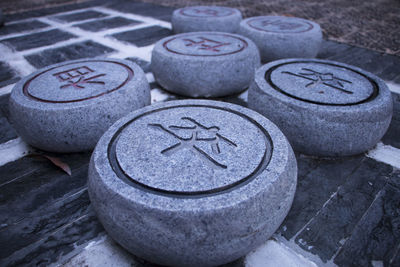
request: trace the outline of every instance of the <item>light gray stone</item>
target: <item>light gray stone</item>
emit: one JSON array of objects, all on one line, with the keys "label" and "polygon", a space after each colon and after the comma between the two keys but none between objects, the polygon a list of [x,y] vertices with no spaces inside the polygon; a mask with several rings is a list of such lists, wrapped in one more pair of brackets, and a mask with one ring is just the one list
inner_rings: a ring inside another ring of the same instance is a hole
[{"label": "light gray stone", "polygon": [[11,94],[9,104],[11,121],[18,134],[28,143],[43,150],[59,152],[73,152],[93,149],[100,136],[118,119],[131,111],[150,104],[150,89],[143,71],[135,64],[129,61],[113,59],[84,59],[80,60],[69,61],[47,67],[37,71],[26,77],[16,84]]},{"label": "light gray stone", "polygon": [[297,164],[291,147],[283,134],[273,123],[254,111],[232,104],[206,100],[183,100],[158,103],[133,112],[118,121],[102,136],[93,153],[89,169],[89,195],[98,217],[111,237],[132,253],[151,262],[164,265],[187,266],[204,266],[224,264],[244,255],[267,240],[282,222],[290,208],[295,191],[297,178]]},{"label": "light gray stone", "polygon": [[384,82],[374,75],[353,66],[328,60],[306,59],[289,59],[275,61],[263,66],[256,72],[255,81],[249,89],[248,97],[249,107],[264,115],[276,124],[287,136],[294,149],[306,154],[322,156],[340,156],[358,154],[372,148],[379,141],[386,131],[390,123],[392,115],[392,101],[391,94]]},{"label": "light gray stone", "polygon": [[247,88],[253,79],[255,71],[260,65],[259,53],[257,48],[253,42],[247,38],[235,34],[216,32],[197,32],[193,33],[185,33],[172,36],[163,39],[156,43],[152,53],[151,67],[156,80],[164,89],[177,94],[193,97],[216,97],[225,96],[241,92]]},{"label": "light gray stone", "polygon": [[242,17],[241,13],[238,9],[219,6],[191,6],[189,7],[181,8],[174,11],[172,17],[172,28],[175,33],[193,32],[204,31],[213,31],[234,33],[238,30]]},{"label": "light gray stone", "polygon": [[299,18],[278,16],[259,16],[246,19],[241,22],[238,33],[252,39],[258,47],[260,51],[262,61],[267,62],[279,59],[288,58],[312,58],[317,55],[321,45],[322,39],[322,32],[319,24],[311,21]]}]

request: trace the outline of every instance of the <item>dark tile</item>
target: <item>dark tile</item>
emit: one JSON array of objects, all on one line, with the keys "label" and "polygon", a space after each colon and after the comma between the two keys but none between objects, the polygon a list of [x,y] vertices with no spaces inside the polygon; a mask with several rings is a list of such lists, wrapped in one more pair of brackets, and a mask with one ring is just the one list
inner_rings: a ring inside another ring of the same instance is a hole
[{"label": "dark tile", "polygon": [[363,159],[361,156],[355,157],[341,158],[334,160],[313,159],[305,157],[297,157],[298,169],[299,169],[297,189],[292,206],[280,229],[281,234],[288,240],[294,236],[320,211],[323,206],[342,184],[346,182],[351,174],[359,167]]},{"label": "dark tile", "polygon": [[69,33],[61,31],[57,29],[47,31],[29,34],[22,36],[6,39],[2,40],[1,42],[13,48],[18,51],[20,51],[39,47],[54,44],[58,42],[63,41],[70,39],[75,38],[75,36]]},{"label": "dark tile", "polygon": [[3,62],[0,62],[0,87],[4,87],[5,86],[16,82],[20,79],[14,70],[7,64]]},{"label": "dark tile", "polygon": [[141,22],[124,18],[122,17],[112,17],[114,18],[109,18],[92,21],[73,25],[87,31],[96,32],[108,29],[116,28],[124,26],[140,24]]},{"label": "dark tile", "polygon": [[385,135],[383,136],[382,141],[385,144],[390,145],[397,148],[400,148],[400,95],[398,94],[392,93],[393,101],[393,115],[391,123]]},{"label": "dark tile", "polygon": [[48,24],[35,20],[31,20],[33,21],[28,21],[11,24],[5,25],[7,26],[0,27],[0,35],[5,35],[18,33],[28,31],[44,28],[49,26]]},{"label": "dark tile", "polygon": [[170,21],[173,12],[175,8],[156,5],[148,3],[140,3],[129,1],[118,1],[116,2],[112,2],[108,6],[109,8],[117,10],[126,13],[132,13],[147,16],[153,17],[161,20]]},{"label": "dark tile", "polygon": [[152,27],[148,27],[130,31],[114,34],[111,36],[121,41],[131,43],[139,47],[140,47],[152,44],[161,39],[172,34],[172,31],[166,28],[165,28],[158,26],[150,26]]},{"label": "dark tile", "polygon": [[340,266],[372,266],[371,261],[382,261],[385,266],[390,266],[391,261],[396,257],[396,253],[400,243],[400,189],[387,184],[379,194],[355,228],[350,238],[345,243],[339,253],[333,261]]},{"label": "dark tile", "polygon": [[151,70],[151,66],[150,62],[143,60],[137,57],[128,57],[130,58],[126,58],[126,59],[131,61],[139,65],[145,73],[150,72]]},{"label": "dark tile", "polygon": [[88,163],[90,157],[90,153],[75,153],[77,154],[57,155],[61,160],[70,166],[72,172],[72,176],[69,176],[49,161],[43,158],[41,162],[36,158],[24,163],[29,166],[23,171],[12,172],[13,166],[18,166],[22,159],[5,165],[0,167],[0,173],[7,173],[7,177],[2,179],[3,181],[0,190],[0,225],[7,226],[14,224],[32,213],[35,213],[42,209],[46,209],[50,205],[56,201],[61,201],[86,187]]},{"label": "dark tile", "polygon": [[114,50],[110,48],[94,42],[92,41],[84,41],[86,42],[77,43],[62,47],[53,49],[47,49],[38,53],[29,55],[25,57],[31,64],[37,68],[41,68],[49,65],[69,60],[84,58],[90,58],[95,57],[109,53],[113,52]]},{"label": "dark tile", "polygon": [[18,138],[17,137],[17,135],[15,131],[9,123],[7,119],[7,118],[0,116],[0,144],[4,143],[12,139]]},{"label": "dark tile", "polygon": [[60,21],[67,22],[72,22],[90,19],[106,17],[107,15],[103,13],[92,10],[88,10],[88,11],[77,12],[75,13],[63,15],[60,15],[52,17],[53,18]]},{"label": "dark tile", "polygon": [[89,242],[97,237],[104,234],[104,229],[97,219],[93,211],[90,207],[87,214],[67,224],[65,224],[48,235],[43,236],[40,240],[27,246],[8,257],[0,260],[0,266],[47,266],[58,261],[63,256],[65,256],[69,253],[76,252],[77,248],[82,247]]},{"label": "dark tile", "polygon": [[89,213],[89,206],[90,202],[87,191],[88,190],[85,189],[61,201],[54,202],[42,209],[31,213],[27,216],[15,223],[7,227],[0,228],[0,244],[8,244],[5,246],[0,245],[0,259],[4,259],[10,256],[13,252],[18,251],[41,239],[47,235],[51,234],[61,227],[72,222]]},{"label": "dark tile", "polygon": [[349,176],[347,180],[323,207],[318,214],[295,239],[296,243],[305,250],[317,255],[325,262],[331,259],[340,248],[344,240],[349,238],[355,226],[359,221],[375,199],[377,194],[386,184],[390,175],[393,170],[391,166],[366,158],[363,161],[361,166],[353,173]]}]

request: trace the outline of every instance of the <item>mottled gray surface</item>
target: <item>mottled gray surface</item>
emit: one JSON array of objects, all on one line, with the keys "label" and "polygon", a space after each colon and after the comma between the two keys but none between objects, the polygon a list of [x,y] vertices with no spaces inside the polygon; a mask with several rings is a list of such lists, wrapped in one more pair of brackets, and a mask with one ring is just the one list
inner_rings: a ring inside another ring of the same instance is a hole
[{"label": "mottled gray surface", "polygon": [[190,32],[207,31],[229,32],[234,34],[238,30],[242,17],[241,12],[237,9],[227,7],[213,6],[192,6],[178,9],[173,12],[172,19],[171,21],[173,30],[176,33]]},{"label": "mottled gray surface", "polygon": [[93,148],[100,137],[109,126],[122,116],[140,107],[150,104],[150,95],[148,82],[142,70],[135,64],[129,61],[113,59],[82,59],[84,60],[69,61],[47,67],[39,70],[26,77],[16,84],[12,91],[9,104],[11,120],[19,135],[28,143],[43,150],[61,152],[72,152],[88,150]]},{"label": "mottled gray surface", "polygon": [[298,57],[307,58],[312,58],[317,55],[321,45],[322,39],[322,34],[320,26],[316,23],[311,21],[299,18],[279,16],[259,16],[245,19],[240,24],[239,31],[238,33],[252,39],[260,50],[261,58],[263,62],[267,62],[285,58],[294,58]]},{"label": "mottled gray surface", "polygon": [[266,241],[281,223],[290,208],[295,191],[297,178],[297,164],[291,147],[280,130],[266,118],[248,109],[233,104],[202,100],[183,100],[155,104],[133,112],[118,121],[102,136],[93,153],[89,170],[89,192],[92,203],[102,224],[111,237],[132,253],[151,262],[164,265],[189,266],[219,265],[239,258]]},{"label": "mottled gray surface", "polygon": [[260,61],[258,49],[250,39],[235,34],[216,32],[197,32],[193,33],[185,33],[165,38],[157,42],[152,53],[152,68],[156,81],[165,89],[171,92],[192,97],[216,97],[229,95],[243,91],[249,86],[254,76],[255,69],[260,65]]},{"label": "mottled gray surface", "polygon": [[261,113],[278,125],[288,138],[294,149],[306,154],[325,156],[340,156],[358,154],[370,149],[379,141],[386,131],[390,123],[392,115],[392,101],[391,94],[384,82],[376,76],[353,66],[332,61],[305,59],[290,59],[274,61],[263,66],[256,72],[255,81],[249,89],[249,107]]}]

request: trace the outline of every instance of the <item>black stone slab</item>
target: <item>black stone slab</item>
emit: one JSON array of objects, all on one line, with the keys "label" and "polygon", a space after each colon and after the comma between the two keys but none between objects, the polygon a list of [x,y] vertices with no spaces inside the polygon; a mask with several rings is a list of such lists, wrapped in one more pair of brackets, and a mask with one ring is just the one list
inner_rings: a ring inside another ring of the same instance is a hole
[{"label": "black stone slab", "polygon": [[400,266],[395,263],[400,244],[400,189],[388,184],[384,188],[377,196],[368,210],[356,226],[350,238],[345,243],[340,251],[333,261],[340,266],[372,266],[372,261],[379,261],[383,262],[384,266]]},{"label": "black stone slab", "polygon": [[101,19],[97,20],[83,23],[73,25],[73,26],[78,27],[84,30],[94,32],[121,27],[132,25],[130,26],[136,25],[141,23],[141,22],[134,20],[127,19],[122,17],[115,17],[111,18]]},{"label": "black stone slab", "polygon": [[37,68],[41,68],[49,65],[69,60],[84,58],[90,58],[95,57],[109,53],[114,51],[113,49],[91,41],[85,41],[58,48],[52,49],[47,49],[42,51],[38,53],[25,56],[29,63],[30,63]]},{"label": "black stone slab", "polygon": [[44,28],[49,26],[48,24],[41,22],[37,20],[30,20],[32,21],[27,21],[10,24],[7,25],[0,28],[0,36],[11,34],[20,33],[22,32],[35,30]]},{"label": "black stone slab", "polygon": [[16,73],[8,64],[4,62],[0,62],[0,88],[5,86],[16,82],[20,79]]},{"label": "black stone slab", "polygon": [[2,40],[1,42],[13,48],[17,51],[20,51],[49,45],[53,44],[70,39],[75,38],[76,36],[66,32],[56,29],[47,31],[34,33]]},{"label": "black stone slab", "polygon": [[135,45],[139,47],[146,46],[152,44],[161,39],[172,34],[172,31],[166,28],[165,28],[158,26],[150,26],[152,27],[148,27],[130,31],[123,32],[111,35],[113,37],[121,41],[127,42]]},{"label": "black stone slab", "polygon": [[17,137],[17,135],[15,131],[9,123],[7,119],[7,118],[0,116],[0,144],[4,143],[12,139],[18,138]]},{"label": "black stone slab", "polygon": [[397,148],[400,148],[400,95],[398,94],[392,93],[393,101],[393,115],[391,123],[388,130],[384,136],[383,135],[382,142],[385,144],[390,145]]},{"label": "black stone slab", "polygon": [[54,19],[64,22],[72,22],[85,20],[89,19],[102,18],[107,16],[109,16],[105,14],[97,11],[91,10],[86,10],[88,11],[77,12],[69,14],[55,16],[51,18]]},{"label": "black stone slab", "polygon": [[[390,175],[393,170],[391,166],[366,158],[358,169],[349,176],[347,180],[329,200],[323,207],[318,214],[295,239],[296,243],[305,250],[317,255],[325,262],[331,259],[342,245],[343,241],[351,236],[355,226],[362,217],[376,197],[378,193],[386,184]],[[320,178],[325,180],[325,177]]]},{"label": "black stone slab", "polygon": [[126,58],[126,60],[129,60],[139,65],[145,73],[150,72],[151,70],[151,66],[150,62],[143,60],[137,57],[128,57],[130,58]]},{"label": "black stone slab", "polygon": [[282,224],[279,232],[288,240],[292,238],[298,232],[320,211],[323,206],[342,184],[346,182],[354,171],[358,168],[364,159],[360,156],[356,157],[347,157],[331,160],[315,159],[303,156],[297,156],[298,170],[299,168],[298,181],[296,192],[291,210],[285,220]]},{"label": "black stone slab", "polygon": [[71,177],[52,164],[46,159],[40,159],[44,163],[38,162],[37,158],[28,159],[29,163],[25,162],[28,167],[25,167],[26,171],[13,174],[13,169],[15,165],[26,159],[22,159],[12,162],[0,167],[0,173],[9,174],[3,181],[0,190],[0,225],[6,227],[16,223],[26,217],[31,213],[34,213],[41,209],[45,209],[55,201],[60,201],[70,196],[86,187],[87,177],[87,172],[89,157],[89,153],[76,153],[78,154],[58,155],[64,162],[70,166],[72,173]]},{"label": "black stone slab", "polygon": [[148,3],[140,3],[124,0],[126,1],[121,1],[113,2],[107,6],[110,8],[121,12],[138,14],[144,16],[148,16],[167,21],[171,21],[172,13],[175,8],[156,5]]},{"label": "black stone slab", "polygon": [[386,81],[390,81],[396,83],[400,83],[400,57],[381,53],[366,49],[339,43],[332,41],[323,41],[320,52],[317,57],[320,58],[334,60],[356,66],[373,73]]}]

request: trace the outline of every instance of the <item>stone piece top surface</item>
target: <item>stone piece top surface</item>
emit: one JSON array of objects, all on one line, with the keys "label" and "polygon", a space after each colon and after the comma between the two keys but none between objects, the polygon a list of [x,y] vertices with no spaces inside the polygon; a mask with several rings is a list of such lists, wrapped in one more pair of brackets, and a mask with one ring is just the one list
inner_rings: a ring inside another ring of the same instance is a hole
[{"label": "stone piece top surface", "polygon": [[124,125],[114,139],[111,151],[115,151],[115,163],[130,180],[141,185],[150,190],[178,194],[194,194],[215,193],[232,187],[251,179],[260,168],[268,163],[272,150],[268,135],[262,127],[244,114],[220,107],[188,105],[165,108],[161,108],[143,114]]},{"label": "stone piece top surface", "polygon": [[194,56],[220,56],[234,54],[239,52],[245,49],[248,45],[247,41],[241,38],[237,35],[233,35],[225,33],[213,32],[197,32],[193,33],[185,33],[176,35],[164,41],[163,46],[166,50],[172,53],[183,55]]},{"label": "stone piece top surface", "polygon": [[208,18],[217,17],[223,17],[231,15],[235,13],[235,10],[231,8],[218,6],[190,6],[192,7],[188,7],[180,9],[179,10],[179,14],[190,17]]},{"label": "stone piece top surface", "polygon": [[349,105],[362,103],[368,101],[376,92],[376,86],[366,75],[346,67],[332,63],[325,62],[309,62],[299,60],[280,64],[266,72],[265,79],[275,89],[289,96],[306,102],[329,105]]},{"label": "stone piece top surface", "polygon": [[278,33],[300,33],[310,31],[314,26],[308,21],[303,19],[291,17],[277,16],[261,16],[259,17],[255,17],[247,20],[247,25],[254,29],[261,31],[267,32]]},{"label": "stone piece top surface", "polygon": [[62,64],[39,73],[27,81],[23,86],[24,95],[36,101],[52,103],[65,103],[76,102],[99,97],[103,95],[119,89],[132,79],[134,74],[132,69],[128,66],[119,61],[94,59],[95,60],[84,60],[77,62]]}]

